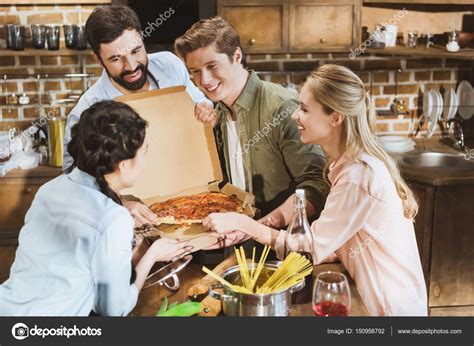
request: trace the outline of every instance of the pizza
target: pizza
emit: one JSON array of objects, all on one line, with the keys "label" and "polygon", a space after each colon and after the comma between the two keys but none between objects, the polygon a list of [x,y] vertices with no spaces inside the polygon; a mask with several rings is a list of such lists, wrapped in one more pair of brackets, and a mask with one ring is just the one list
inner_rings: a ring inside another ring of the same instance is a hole
[{"label": "pizza", "polygon": [[210,213],[231,212],[243,212],[243,203],[234,195],[229,196],[218,192],[207,192],[194,195],[184,196],[170,199],[163,202],[154,203],[150,207],[151,211],[155,213],[159,219],[160,223],[173,224],[184,224],[201,223]]}]

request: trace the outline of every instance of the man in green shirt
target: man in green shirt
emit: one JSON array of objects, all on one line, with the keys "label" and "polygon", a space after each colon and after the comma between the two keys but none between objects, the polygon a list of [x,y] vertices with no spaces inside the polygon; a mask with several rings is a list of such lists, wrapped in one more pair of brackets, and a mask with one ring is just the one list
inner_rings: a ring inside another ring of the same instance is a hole
[{"label": "man in green shirt", "polygon": [[[241,48],[239,35],[229,23],[220,17],[198,21],[183,35],[175,41],[176,52],[184,61],[193,77],[194,81],[216,105],[215,109],[205,104],[196,108],[196,116],[199,120],[210,123],[214,126],[219,153],[223,159],[226,176],[231,183],[255,195],[256,207],[261,210],[261,222],[275,228],[283,227],[289,223],[293,210],[293,196],[295,189],[301,188],[305,190],[307,198],[307,215],[317,217],[323,209],[328,188],[323,178],[324,155],[320,147],[301,143],[297,125],[290,117],[298,107],[298,95],[276,84],[260,80],[255,72],[246,70],[244,55]],[[241,241],[241,234],[235,234],[235,239],[225,241],[225,246]]]}]

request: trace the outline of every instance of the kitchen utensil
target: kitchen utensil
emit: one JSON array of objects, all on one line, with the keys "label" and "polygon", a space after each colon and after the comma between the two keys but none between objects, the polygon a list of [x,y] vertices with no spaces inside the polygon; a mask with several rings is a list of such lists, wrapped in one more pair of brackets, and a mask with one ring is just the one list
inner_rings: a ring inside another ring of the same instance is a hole
[{"label": "kitchen utensil", "polygon": [[441,119],[441,117],[443,110],[444,106],[443,105],[443,98],[439,90],[434,90],[434,92],[436,96],[437,101],[436,108],[436,117],[437,121]]},{"label": "kitchen utensil", "polygon": [[[237,292],[228,287],[221,284],[213,284],[210,288],[209,293],[213,298],[221,300],[223,311],[226,316],[288,316],[291,312],[291,294],[302,289],[304,285],[304,278],[294,286],[275,293],[265,294],[249,294]],[[222,278],[232,283],[239,282],[240,276],[239,266],[233,266],[223,273]],[[265,274],[261,276],[257,282],[257,286],[263,284],[266,279],[266,275],[268,277],[279,268],[276,264],[265,263],[264,268]],[[256,269],[255,264],[249,264],[249,271]],[[223,294],[216,291],[223,288]]]},{"label": "kitchen utensil", "polygon": [[457,112],[458,102],[457,96],[455,91],[454,88],[450,87],[446,90],[444,97],[443,116],[443,120],[446,121],[453,118]]},{"label": "kitchen utensil", "polygon": [[[192,286],[188,289],[187,294],[190,297],[196,298],[201,295],[208,293],[210,286],[216,281],[211,275],[206,275]],[[216,275],[221,275],[229,268],[236,265],[237,261],[235,253],[233,253],[223,261],[212,270]]]},{"label": "kitchen utensil", "polygon": [[457,43],[459,44],[460,48],[465,48],[473,45],[474,41],[474,32],[470,32],[454,30],[450,32],[445,32],[443,33],[444,37],[444,40],[449,43],[451,38],[453,36],[453,32],[455,34]]},{"label": "kitchen utensil", "polygon": [[434,45],[434,35],[430,33],[426,33],[428,34],[421,34],[418,39],[418,43],[425,45],[425,48],[428,49],[432,46]]},{"label": "kitchen utensil", "polygon": [[[148,275],[143,287],[145,289],[157,284],[161,285],[165,285],[169,289],[175,291],[179,289],[180,284],[179,279],[177,275],[180,271],[186,267],[188,263],[193,259],[192,255],[187,255],[166,265],[153,272],[153,273]],[[172,278],[173,284],[171,285],[167,282]]]},{"label": "kitchen utensil", "polygon": [[60,39],[60,26],[56,25],[48,25],[50,26],[46,26],[46,39],[49,51],[50,50],[59,50],[60,44],[59,45]]},{"label": "kitchen utensil", "polygon": [[78,50],[83,50],[87,49],[87,39],[85,31],[85,26],[83,25],[73,25],[74,35],[76,42],[76,47],[74,47]]},{"label": "kitchen utensil", "polygon": [[433,101],[429,92],[430,91],[428,91],[424,93],[423,100],[423,115],[429,118],[430,110],[432,107]]},{"label": "kitchen utensil", "polygon": [[474,113],[474,102],[472,94],[473,90],[472,86],[468,80],[464,80],[459,83],[457,90],[458,104],[458,110],[461,117],[466,120],[471,118]]},{"label": "kitchen utensil", "polygon": [[416,48],[418,39],[418,33],[414,31],[412,32],[408,32],[407,35],[407,46],[411,48]]},{"label": "kitchen utensil", "polygon": [[76,37],[74,32],[73,25],[69,24],[64,24],[63,27],[64,34],[65,44],[67,48],[72,49],[76,48]]},{"label": "kitchen utensil", "polygon": [[9,28],[15,24],[7,24],[6,27],[5,34],[6,48],[8,49],[12,49],[12,35],[10,33],[12,29]]},{"label": "kitchen utensil", "polygon": [[391,110],[395,116],[399,115],[400,114],[405,114],[407,111],[407,105],[404,100],[398,98],[398,76],[401,71],[402,73],[402,69],[398,69],[395,74],[395,97],[390,107]]},{"label": "kitchen utensil", "polygon": [[11,24],[7,26],[7,44],[9,43],[10,48],[14,50],[24,50],[25,46],[25,27],[21,25]]},{"label": "kitchen utensil", "polygon": [[432,103],[429,112],[429,125],[428,130],[426,135],[429,139],[432,136],[436,128],[436,126],[438,122],[439,116],[441,115],[442,111],[442,98],[440,93],[436,90],[433,89],[429,91],[429,92]]},{"label": "kitchen utensil", "polygon": [[455,52],[459,51],[460,47],[458,40],[457,34],[455,30],[453,30],[449,35],[448,43],[446,45],[447,50],[450,52]]},{"label": "kitchen utensil", "polygon": [[348,316],[351,306],[351,296],[348,281],[344,274],[337,272],[326,271],[319,274],[316,279],[313,295],[313,310],[316,315],[320,317],[325,317],[340,316],[338,317]]},{"label": "kitchen utensil", "polygon": [[33,47],[36,49],[43,49],[45,48],[46,38],[46,30],[45,25],[37,24],[32,24],[31,26],[32,40]]},{"label": "kitchen utensil", "polygon": [[7,76],[7,74],[5,74],[3,75],[4,87],[4,92],[6,96],[7,94],[6,100],[6,104],[8,113],[10,114],[12,113],[11,106],[10,101],[9,103],[8,93]]}]

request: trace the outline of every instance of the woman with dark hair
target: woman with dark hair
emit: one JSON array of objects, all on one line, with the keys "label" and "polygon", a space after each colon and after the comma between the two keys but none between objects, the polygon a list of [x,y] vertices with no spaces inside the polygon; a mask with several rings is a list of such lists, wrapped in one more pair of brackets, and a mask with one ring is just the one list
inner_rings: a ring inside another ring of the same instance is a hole
[{"label": "woman with dark hair", "polygon": [[119,192],[123,189],[133,186],[144,167],[147,148],[145,141],[146,122],[126,104],[110,101],[102,101],[93,105],[82,113],[80,120],[72,129],[72,139],[67,148],[75,161],[66,173],[42,186],[36,195],[19,236],[19,245],[9,278],[0,288],[0,316],[20,315],[87,316],[93,311],[102,315],[127,315],[136,304],[138,294],[151,268],[156,261],[169,261],[180,257],[192,250],[192,246],[166,239],[160,239],[154,242],[143,255],[139,256],[134,269],[132,263],[132,246],[134,222],[127,209],[122,206]]}]

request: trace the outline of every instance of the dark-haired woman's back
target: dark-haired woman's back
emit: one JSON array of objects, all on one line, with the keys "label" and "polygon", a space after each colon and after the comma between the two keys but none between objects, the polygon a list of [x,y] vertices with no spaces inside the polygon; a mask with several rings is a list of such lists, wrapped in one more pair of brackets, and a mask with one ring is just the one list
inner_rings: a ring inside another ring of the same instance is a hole
[{"label": "dark-haired woman's back", "polygon": [[126,209],[101,193],[94,177],[76,168],[69,174],[60,176],[40,188],[28,213],[19,240],[22,246],[18,248],[15,261],[11,269],[10,277],[0,288],[0,315],[10,316],[17,315],[46,315],[59,316],[64,315],[87,316],[93,309],[104,315],[125,315],[135,306],[138,293],[136,286],[130,283],[131,267],[131,243],[133,236],[133,220]]}]

